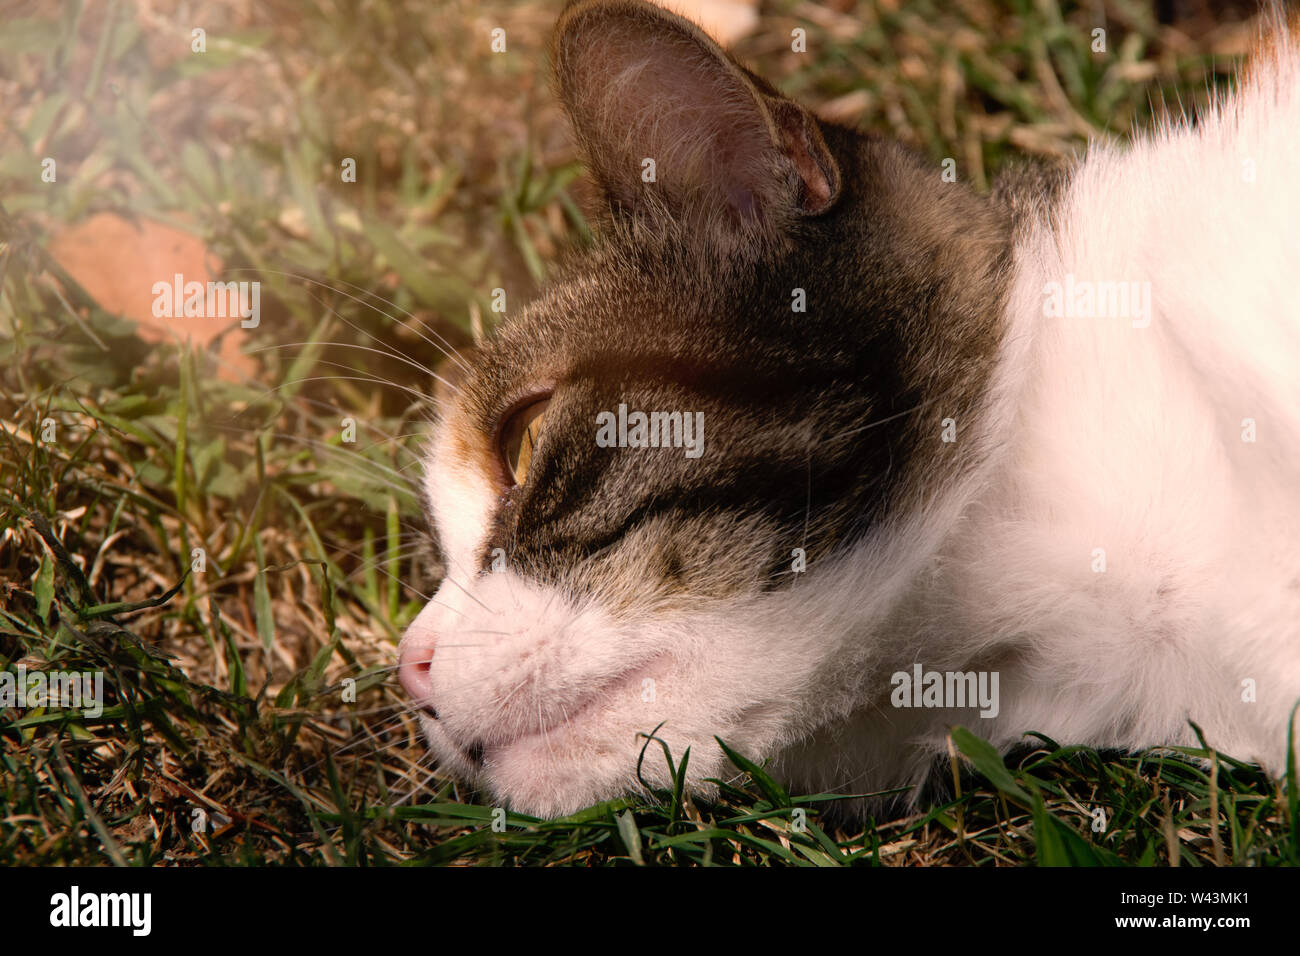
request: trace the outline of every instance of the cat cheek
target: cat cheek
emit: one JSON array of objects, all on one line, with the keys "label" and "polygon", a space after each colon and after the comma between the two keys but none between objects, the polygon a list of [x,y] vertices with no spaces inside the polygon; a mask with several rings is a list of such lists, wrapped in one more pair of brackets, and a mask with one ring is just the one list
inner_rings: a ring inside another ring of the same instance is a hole
[{"label": "cat cheek", "polygon": [[437,436],[434,453],[426,467],[425,490],[449,573],[459,579],[472,577],[477,571],[477,556],[482,552],[498,503],[498,492],[493,463],[483,448],[479,454],[461,431],[449,425]]}]

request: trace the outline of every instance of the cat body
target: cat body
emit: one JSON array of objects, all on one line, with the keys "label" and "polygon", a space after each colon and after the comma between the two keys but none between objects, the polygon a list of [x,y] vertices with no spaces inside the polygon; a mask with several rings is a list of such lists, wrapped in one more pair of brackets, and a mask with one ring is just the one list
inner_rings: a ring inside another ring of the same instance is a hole
[{"label": "cat body", "polygon": [[[438,762],[523,811],[552,816],[669,779],[657,745],[636,770],[649,731],[689,764],[688,785],[701,794],[734,772],[715,736],[800,788],[853,794],[919,786],[959,723],[1007,750],[1035,730],[1061,743],[1124,749],[1196,744],[1192,719],[1215,747],[1278,772],[1285,763],[1287,714],[1300,697],[1300,308],[1291,284],[1300,253],[1300,51],[1282,25],[1238,92],[1194,126],[1169,127],[1127,148],[1097,147],[1071,168],[1009,175],[991,197],[979,197],[903,147],[819,121],[744,69],[689,23],[643,3],[588,0],[565,9],[554,42],[560,95],[610,210],[600,244],[492,339],[440,411],[425,486],[449,575],[403,640],[401,674]],[[599,426],[623,406],[701,422],[702,450],[597,441]]]}]

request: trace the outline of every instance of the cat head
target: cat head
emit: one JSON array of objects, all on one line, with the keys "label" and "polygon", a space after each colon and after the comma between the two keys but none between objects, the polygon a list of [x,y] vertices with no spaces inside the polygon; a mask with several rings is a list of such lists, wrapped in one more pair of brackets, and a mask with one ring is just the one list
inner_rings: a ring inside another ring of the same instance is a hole
[{"label": "cat head", "polygon": [[974,451],[941,441],[942,419],[973,420],[988,382],[1010,229],[1002,207],[941,179],[939,167],[894,144],[825,123],[740,65],[692,23],[649,4],[624,0],[582,0],[563,11],[552,44],[558,94],[605,203],[595,248],[580,255],[540,299],[504,321],[494,337],[459,369],[459,380],[441,408],[426,472],[427,504],[448,565],[446,580],[402,640],[400,673],[440,765],[485,787],[520,811],[554,816],[668,777],[661,749],[650,752],[638,778],[637,759],[655,728],[676,759],[691,747],[688,783],[701,792],[730,769],[714,737],[755,758],[791,759],[868,703],[872,645],[907,573],[925,555],[902,540],[923,535],[926,503],[959,477]]}]

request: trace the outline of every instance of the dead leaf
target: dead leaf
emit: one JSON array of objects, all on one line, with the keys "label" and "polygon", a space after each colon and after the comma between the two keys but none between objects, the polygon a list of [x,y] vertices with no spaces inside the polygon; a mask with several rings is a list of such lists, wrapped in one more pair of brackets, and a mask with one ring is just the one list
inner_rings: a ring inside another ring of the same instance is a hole
[{"label": "dead leaf", "polygon": [[757,0],[654,0],[657,4],[664,8],[680,14],[701,26],[712,38],[726,48],[753,31],[758,23]]},{"label": "dead leaf", "polygon": [[[188,338],[199,346],[210,346],[221,332],[238,327],[239,317],[203,316],[155,317],[153,309],[155,298],[153,287],[158,281],[171,283],[178,274],[187,282],[207,283],[220,277],[224,265],[198,237],[145,217],[133,220],[106,211],[59,231],[47,247],[50,254],[104,310],[134,323],[142,340],[159,342]],[[230,381],[252,376],[258,367],[252,358],[239,351],[245,340],[237,331],[224,335],[219,345],[217,367],[219,376]]]}]

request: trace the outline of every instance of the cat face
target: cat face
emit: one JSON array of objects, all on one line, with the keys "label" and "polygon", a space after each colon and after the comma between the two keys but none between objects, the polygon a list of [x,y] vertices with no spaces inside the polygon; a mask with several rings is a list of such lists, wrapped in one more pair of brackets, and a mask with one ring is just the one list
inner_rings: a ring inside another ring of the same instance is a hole
[{"label": "cat face", "polygon": [[[739,66],[690,23],[644,3],[587,2],[570,5],[557,26],[554,54],[561,98],[609,208],[600,243],[471,359],[441,411],[426,474],[428,506],[449,567],[446,581],[403,639],[401,678],[417,705],[429,744],[445,768],[483,784],[521,811],[555,816],[636,788],[644,736],[656,729],[677,760],[691,747],[689,783],[699,791],[728,770],[714,736],[759,759],[800,748],[866,703],[871,640],[900,568],[886,558],[926,497],[957,478],[969,462],[938,439],[942,418],[974,414],[991,362],[1009,226],[998,207],[976,199],[898,147],[825,125]],[[667,766],[657,748],[646,759],[639,779],[663,785]]]}]

